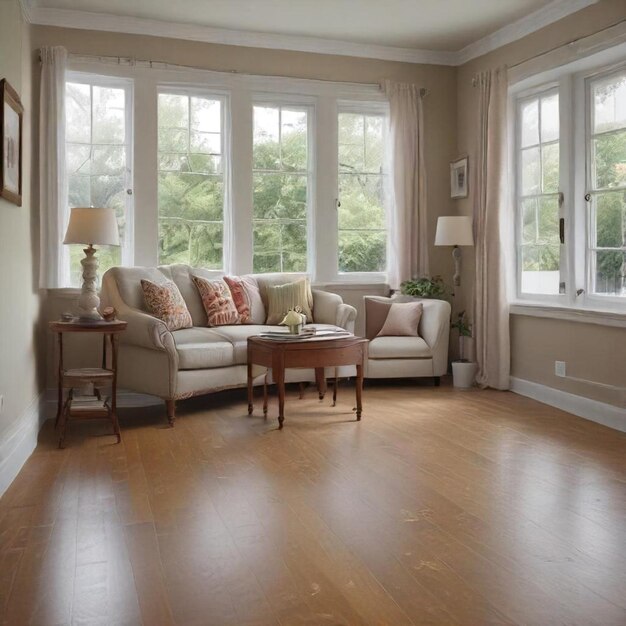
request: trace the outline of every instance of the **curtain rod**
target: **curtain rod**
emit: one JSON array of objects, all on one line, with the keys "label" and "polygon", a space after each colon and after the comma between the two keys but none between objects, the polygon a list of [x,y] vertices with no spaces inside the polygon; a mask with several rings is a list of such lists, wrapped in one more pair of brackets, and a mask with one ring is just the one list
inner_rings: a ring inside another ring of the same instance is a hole
[{"label": "curtain rod", "polygon": [[[563,48],[565,48],[589,37],[592,37],[626,22],[625,17],[615,22],[592,33],[581,36],[559,45],[553,47],[545,51],[536,54],[507,67],[508,71],[535,59],[540,58],[551,53]],[[474,87],[477,84],[478,72],[472,78],[472,83]]]},{"label": "curtain rod", "polygon": [[181,69],[230,75],[247,76],[259,78],[287,78],[297,80],[306,80],[314,82],[341,84],[357,87],[369,87],[381,89],[381,83],[364,83],[345,81],[338,81],[320,78],[305,78],[296,76],[282,75],[272,75],[250,74],[233,69],[231,70],[215,70],[196,66],[149,59],[139,59],[132,57],[70,53],[67,55],[74,60],[94,60],[121,66],[132,67],[140,65],[152,69]]}]

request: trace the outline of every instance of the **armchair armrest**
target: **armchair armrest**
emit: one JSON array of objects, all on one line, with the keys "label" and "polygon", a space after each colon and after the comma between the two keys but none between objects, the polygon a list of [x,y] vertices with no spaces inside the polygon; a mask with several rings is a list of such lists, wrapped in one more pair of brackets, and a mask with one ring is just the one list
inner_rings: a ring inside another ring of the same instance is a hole
[{"label": "armchair armrest", "polygon": [[356,318],[357,310],[353,307],[343,303],[342,297],[337,294],[325,291],[317,290],[313,290],[314,308],[314,317],[316,322],[325,324],[329,324],[339,326],[351,332],[354,332],[354,322]]},{"label": "armchair armrest", "polygon": [[356,307],[343,303],[337,308],[337,314],[336,325],[354,334],[355,323],[357,315]]}]

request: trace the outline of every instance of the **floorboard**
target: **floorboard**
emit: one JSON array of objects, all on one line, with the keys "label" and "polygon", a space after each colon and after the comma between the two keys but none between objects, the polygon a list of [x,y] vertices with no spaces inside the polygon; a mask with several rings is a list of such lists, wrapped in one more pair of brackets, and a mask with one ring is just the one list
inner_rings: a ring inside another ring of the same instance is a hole
[{"label": "floorboard", "polygon": [[3,624],[159,625],[469,625],[538,625],[623,626],[626,622],[626,435],[508,392],[462,390],[403,382],[366,385],[363,421],[354,422],[352,387],[342,384],[336,408],[310,389],[300,401],[297,388],[288,388],[285,428],[277,431],[275,399],[270,404],[270,419],[262,419],[260,397],[253,416],[248,418],[244,391],[238,390],[181,402],[175,429],[169,429],[160,407],[122,411],[123,442],[116,446],[105,422],[70,423],[65,450],[57,450],[52,422],[45,424],[36,450],[0,501],[0,612]]}]

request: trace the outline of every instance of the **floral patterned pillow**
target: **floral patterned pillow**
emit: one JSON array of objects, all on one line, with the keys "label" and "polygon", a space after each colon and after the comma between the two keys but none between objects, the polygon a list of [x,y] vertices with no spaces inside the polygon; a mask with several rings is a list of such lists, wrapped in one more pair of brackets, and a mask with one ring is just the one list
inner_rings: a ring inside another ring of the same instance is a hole
[{"label": "floral patterned pillow", "polygon": [[185,302],[178,288],[174,282],[168,281],[162,284],[157,284],[148,280],[142,279],[141,284],[144,296],[145,304],[152,315],[164,321],[168,330],[173,331],[193,327],[192,319]]},{"label": "floral patterned pillow", "polygon": [[241,323],[241,319],[229,288],[224,280],[208,280],[197,276],[193,276],[193,280],[197,288],[207,315],[208,321],[208,326],[220,326]]},{"label": "floral patterned pillow", "polygon": [[247,324],[252,323],[251,318],[251,308],[248,295],[243,280],[237,277],[231,277],[225,276],[224,279],[230,291],[235,305],[240,317],[240,324]]}]

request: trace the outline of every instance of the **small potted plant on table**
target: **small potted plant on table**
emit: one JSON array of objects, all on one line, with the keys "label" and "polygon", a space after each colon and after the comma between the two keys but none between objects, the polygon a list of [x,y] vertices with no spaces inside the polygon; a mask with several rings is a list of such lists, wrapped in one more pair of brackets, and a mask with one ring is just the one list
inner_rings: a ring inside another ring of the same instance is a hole
[{"label": "small potted plant on table", "polygon": [[459,333],[459,361],[452,361],[453,381],[454,387],[461,388],[469,388],[473,386],[476,369],[476,363],[469,361],[466,357],[467,348],[466,343],[472,338],[472,328],[471,324],[467,318],[465,310],[457,314],[457,319],[451,324],[451,328],[457,329]]}]

